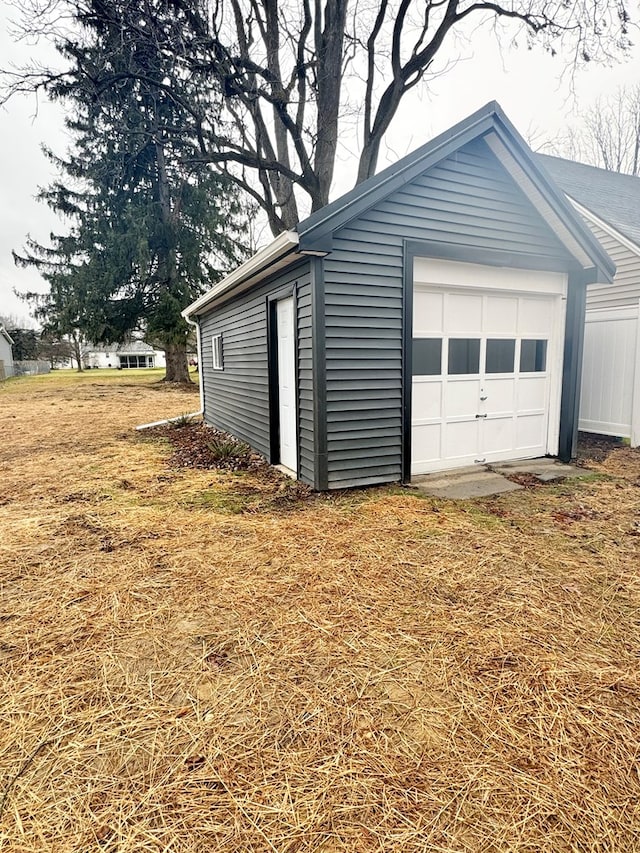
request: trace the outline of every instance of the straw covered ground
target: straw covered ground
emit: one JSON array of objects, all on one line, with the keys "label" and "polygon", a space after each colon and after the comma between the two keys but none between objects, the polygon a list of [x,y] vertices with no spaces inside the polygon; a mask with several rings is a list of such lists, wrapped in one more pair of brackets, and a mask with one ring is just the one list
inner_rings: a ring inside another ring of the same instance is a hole
[{"label": "straw covered ground", "polygon": [[584,479],[467,503],[430,500],[398,487],[317,497],[257,465],[248,471],[182,467],[166,434],[136,435],[134,425],[198,409],[198,394],[159,386],[154,373],[94,371],[80,378],[70,373],[8,381],[0,390],[0,849],[14,853],[84,851],[319,851],[519,851],[638,851],[640,844],[640,453],[623,447],[595,447]]}]

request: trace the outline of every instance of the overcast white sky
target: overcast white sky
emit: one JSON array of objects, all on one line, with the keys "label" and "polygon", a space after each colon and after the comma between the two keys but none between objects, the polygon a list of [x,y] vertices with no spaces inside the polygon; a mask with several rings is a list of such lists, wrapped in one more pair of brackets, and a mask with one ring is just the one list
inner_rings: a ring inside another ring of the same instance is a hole
[{"label": "overcast white sky", "polygon": [[[528,138],[552,137],[575,120],[576,113],[587,108],[599,95],[613,92],[623,83],[640,83],[640,50],[636,47],[629,59],[610,68],[593,65],[577,73],[573,81],[573,94],[569,75],[562,75],[566,61],[561,57],[552,58],[541,50],[499,49],[490,33],[480,31],[474,38],[472,46],[458,46],[459,53],[465,57],[443,75],[431,81],[404,104],[386,140],[379,168],[396,160],[491,100],[497,100],[522,134]],[[36,271],[16,269],[10,251],[21,249],[28,234],[40,241],[46,241],[48,234],[60,228],[52,213],[35,199],[39,187],[48,185],[55,175],[40,149],[43,142],[62,154],[66,146],[60,107],[26,98],[14,99],[0,114],[0,309],[0,313],[27,318],[28,308],[14,296],[13,290],[42,290],[43,283]],[[9,11],[6,0],[0,0],[0,63],[22,62],[37,50],[32,46],[14,44],[7,30]],[[348,143],[341,152],[336,174],[334,197],[351,188],[355,175],[355,166],[349,150],[357,147]]]}]

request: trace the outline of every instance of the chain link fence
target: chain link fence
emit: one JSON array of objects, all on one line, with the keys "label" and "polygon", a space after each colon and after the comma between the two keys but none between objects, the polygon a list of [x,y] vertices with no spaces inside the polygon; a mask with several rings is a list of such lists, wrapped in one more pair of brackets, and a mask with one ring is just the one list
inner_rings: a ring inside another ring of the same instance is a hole
[{"label": "chain link fence", "polygon": [[14,361],[13,365],[14,369],[14,375],[18,376],[27,375],[33,375],[48,374],[51,369],[50,363],[45,360],[27,360],[23,361]]}]

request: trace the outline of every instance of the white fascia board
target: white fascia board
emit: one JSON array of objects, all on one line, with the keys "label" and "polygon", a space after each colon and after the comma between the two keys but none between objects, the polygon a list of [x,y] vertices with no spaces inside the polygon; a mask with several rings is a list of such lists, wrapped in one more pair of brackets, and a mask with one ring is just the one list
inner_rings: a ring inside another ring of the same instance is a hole
[{"label": "white fascia board", "polygon": [[267,269],[298,245],[298,234],[293,231],[285,231],[264,248],[259,251],[190,305],[182,312],[182,316],[186,318],[200,313],[213,302],[263,271]]},{"label": "white fascia board", "polygon": [[551,227],[560,241],[574,258],[576,258],[584,269],[590,268],[593,264],[592,260],[555,211],[542,193],[524,171],[516,159],[496,133],[489,133],[484,138],[485,142],[541,216]]},{"label": "white fascia board", "polygon": [[579,213],[584,217],[607,233],[611,237],[619,242],[630,251],[639,256],[640,256],[640,246],[622,234],[614,227],[600,218],[589,209],[579,203],[569,195],[565,193],[566,197]]}]

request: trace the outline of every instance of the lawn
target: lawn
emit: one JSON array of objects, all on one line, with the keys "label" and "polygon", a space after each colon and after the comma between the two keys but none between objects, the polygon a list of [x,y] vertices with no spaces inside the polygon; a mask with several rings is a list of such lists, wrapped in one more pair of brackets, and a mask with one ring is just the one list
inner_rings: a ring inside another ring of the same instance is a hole
[{"label": "lawn", "polygon": [[162,386],[156,373],[93,371],[82,376],[63,371],[47,376],[12,380],[0,386],[0,813],[0,849],[10,851],[113,851],[324,851],[457,851],[638,851],[640,829],[640,452],[621,447],[600,454],[582,479],[470,502],[428,500],[400,487],[315,496],[263,468],[248,472],[176,467],[172,446],[160,435],[135,433],[134,426],[198,409],[198,393]]}]

